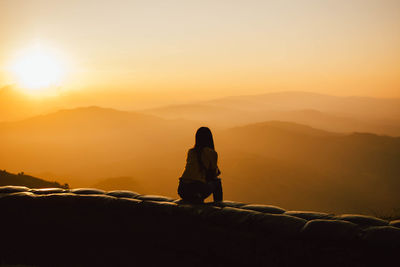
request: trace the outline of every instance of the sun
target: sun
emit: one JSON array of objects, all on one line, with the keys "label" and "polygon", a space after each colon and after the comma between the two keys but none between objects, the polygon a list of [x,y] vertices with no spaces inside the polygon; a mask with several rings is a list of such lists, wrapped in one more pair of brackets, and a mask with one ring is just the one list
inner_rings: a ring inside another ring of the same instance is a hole
[{"label": "sun", "polygon": [[18,86],[26,93],[34,95],[42,95],[54,93],[61,84],[65,71],[61,61],[51,49],[38,45],[37,45],[32,48],[27,49],[20,54],[13,62],[11,69],[16,79]]}]

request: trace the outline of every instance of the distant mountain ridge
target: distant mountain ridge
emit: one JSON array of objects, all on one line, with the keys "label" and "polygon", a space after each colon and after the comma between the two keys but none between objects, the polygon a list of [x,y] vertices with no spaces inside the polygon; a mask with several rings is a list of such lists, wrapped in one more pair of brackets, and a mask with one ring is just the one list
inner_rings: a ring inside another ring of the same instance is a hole
[{"label": "distant mountain ridge", "polygon": [[68,184],[63,184],[63,185],[57,182],[52,182],[28,175],[23,172],[17,174],[13,174],[8,172],[5,170],[0,170],[0,186],[12,185],[19,186],[24,186],[34,188],[69,188]]},{"label": "distant mountain ridge", "polygon": [[400,115],[400,98],[378,98],[370,97],[348,96],[335,96],[317,93],[296,91],[289,91],[285,92],[281,92],[253,95],[233,96],[207,101],[205,103],[227,107],[238,107],[252,109],[259,109],[261,104],[271,110],[285,110],[289,111],[301,109],[313,109],[325,112],[334,112],[342,115],[351,114],[364,115],[368,116],[373,115],[377,115],[380,117],[391,117]]},{"label": "distant mountain ridge", "polygon": [[400,99],[385,99],[362,97],[343,97],[304,92],[282,92],[257,95],[234,96],[182,105],[171,105],[154,109],[142,110],[141,112],[165,118],[181,118],[206,123],[215,128],[226,128],[245,125],[247,124],[273,120],[288,121],[307,125],[317,128],[335,132],[369,132],[396,136],[400,136]]},{"label": "distant mountain ridge", "polygon": [[[333,132],[368,132],[396,136],[400,136],[400,99],[396,98],[391,99],[353,96],[348,97],[342,96],[337,96],[308,92],[289,91],[254,95],[231,96],[204,101],[191,102],[174,105],[161,106],[157,108],[138,109],[133,106],[129,108],[125,104],[124,108],[134,110],[142,115],[151,115],[166,119],[176,119],[192,121],[210,126],[215,129],[234,127],[254,123],[274,120],[294,122]],[[0,88],[0,122],[9,121],[15,121],[43,114],[55,113],[62,108],[64,110],[73,109],[78,106],[90,106],[97,102],[90,103],[90,99],[82,100],[74,103],[74,99],[67,96],[63,96],[44,99],[33,99],[26,96],[13,87]]]},{"label": "distant mountain ridge", "polygon": [[[293,209],[307,208],[345,213],[352,212],[371,214],[367,209],[389,211],[400,202],[397,190],[399,183],[400,138],[361,133],[336,133],[289,121],[266,121],[222,129],[212,128],[226,195],[230,199],[262,203],[273,203]],[[96,107],[87,107],[62,111],[16,122],[0,123],[0,145],[3,149],[0,158],[3,168],[10,170],[23,169],[32,173],[52,173],[59,177],[68,177],[68,183],[75,187],[88,187],[99,184],[105,188],[115,188],[119,185],[141,188],[145,192],[168,195],[176,194],[177,182],[184,169],[187,151],[194,144],[194,135],[199,126],[208,125],[188,120],[176,119],[164,119],[135,112],[128,112]],[[335,206],[339,210],[329,210]]]}]

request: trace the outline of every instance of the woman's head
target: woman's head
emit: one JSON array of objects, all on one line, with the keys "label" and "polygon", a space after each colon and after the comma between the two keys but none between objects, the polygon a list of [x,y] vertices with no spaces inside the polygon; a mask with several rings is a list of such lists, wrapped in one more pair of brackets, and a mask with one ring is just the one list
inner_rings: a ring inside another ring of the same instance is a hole
[{"label": "woman's head", "polygon": [[209,128],[207,127],[201,127],[197,130],[195,138],[195,144],[194,148],[197,149],[201,149],[205,147],[208,147],[214,149],[214,143],[212,134]]}]

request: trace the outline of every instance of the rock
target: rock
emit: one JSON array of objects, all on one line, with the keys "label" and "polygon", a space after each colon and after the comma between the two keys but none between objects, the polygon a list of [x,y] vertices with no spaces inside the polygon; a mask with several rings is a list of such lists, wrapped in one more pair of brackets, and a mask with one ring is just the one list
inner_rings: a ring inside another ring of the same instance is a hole
[{"label": "rock", "polygon": [[400,220],[394,220],[390,222],[389,225],[391,226],[400,228]]},{"label": "rock", "polygon": [[348,214],[344,214],[342,215],[336,216],[337,219],[351,222],[356,224],[362,227],[377,226],[384,226],[389,224],[389,222],[375,217],[363,215]]},{"label": "rock", "polygon": [[285,210],[281,208],[274,206],[270,205],[252,204],[247,204],[249,205],[244,205],[239,208],[244,209],[252,210],[265,213],[276,214],[281,214],[285,212]]},{"label": "rock", "polygon": [[133,198],[135,198],[140,195],[139,193],[126,190],[113,190],[115,191],[111,191],[107,192],[107,196],[108,195],[116,197]]},{"label": "rock", "polygon": [[305,225],[302,230],[302,236],[306,238],[313,239],[328,240],[345,241],[354,240],[359,235],[360,231],[357,226],[357,225],[351,222],[346,221],[342,220],[334,220],[317,219],[308,221]]},{"label": "rock", "polygon": [[30,193],[31,192],[38,195],[47,194],[58,193],[62,193],[67,192],[67,190],[60,188],[41,188],[39,189],[30,189]]},{"label": "rock", "polygon": [[140,195],[135,198],[146,201],[156,201],[169,202],[173,202],[175,199],[163,196],[155,195]]},{"label": "rock", "polygon": [[77,188],[75,189],[71,189],[70,192],[76,194],[82,195],[99,194],[105,194],[105,192],[104,190],[89,188]]},{"label": "rock", "polygon": [[365,230],[364,236],[363,236],[366,241],[376,245],[383,246],[400,246],[400,229],[396,227],[392,226],[373,226],[375,227],[370,227],[366,229]]},{"label": "rock", "polygon": [[302,211],[287,211],[283,214],[301,218],[306,220],[323,219],[334,219],[334,215],[329,214],[320,212]]},{"label": "rock", "polygon": [[8,185],[10,186],[0,186],[0,193],[7,193],[24,192],[29,191],[29,188],[24,186],[14,186]]}]

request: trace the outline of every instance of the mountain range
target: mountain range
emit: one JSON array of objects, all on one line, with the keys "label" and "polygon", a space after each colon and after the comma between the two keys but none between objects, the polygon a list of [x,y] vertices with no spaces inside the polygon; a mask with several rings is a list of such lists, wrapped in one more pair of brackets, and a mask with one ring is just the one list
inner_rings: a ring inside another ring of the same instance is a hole
[{"label": "mountain range", "polygon": [[15,174],[5,171],[7,170],[0,170],[0,186],[12,185],[19,186],[26,186],[32,188],[69,188],[69,184],[63,184],[63,185],[58,182],[54,181],[54,182],[47,181],[40,178],[34,177],[30,175],[28,175],[23,172],[17,173],[19,174]]},{"label": "mountain range", "polygon": [[[272,120],[231,127],[212,128],[224,186],[225,198],[245,202],[274,204],[290,209],[310,209],[344,213],[354,212],[368,214],[375,212],[393,212],[400,203],[398,192],[400,185],[400,138],[366,133],[333,132],[293,122]],[[126,188],[152,194],[175,195],[178,179],[183,170],[187,151],[194,144],[194,132],[203,123],[185,118],[167,119],[148,114],[115,110],[92,106],[73,109],[67,109],[18,121],[0,123],[1,168],[16,172],[23,171],[39,175],[47,173],[61,177],[73,187],[99,186],[108,189]]]},{"label": "mountain range", "polygon": [[387,99],[360,97],[342,97],[304,92],[284,92],[280,93],[272,93],[261,95],[235,96],[182,105],[174,105],[144,110],[141,112],[166,118],[173,119],[179,118],[193,120],[210,125],[216,128],[224,128],[271,120],[290,121],[334,132],[368,132],[396,136],[400,136],[400,99]]},{"label": "mountain range", "polygon": [[[317,128],[335,132],[367,132],[384,135],[400,136],[400,99],[396,98],[350,97],[335,96],[308,92],[280,92],[255,95],[232,96],[205,101],[195,101],[174,105],[160,106],[156,108],[138,109],[134,104],[130,107],[124,104],[123,109],[168,119],[185,119],[208,125],[216,129],[220,129],[273,120],[288,121],[311,126]],[[80,96],[78,92],[72,93],[58,97],[42,98],[36,98],[28,97],[12,87],[0,88],[0,121],[14,121],[28,118],[33,116],[55,112],[61,109],[69,109],[97,103],[103,103],[89,97]],[[135,96],[126,95],[123,99],[125,104],[131,97],[133,103],[137,103]],[[110,105],[111,108],[120,109],[119,105]]]}]

